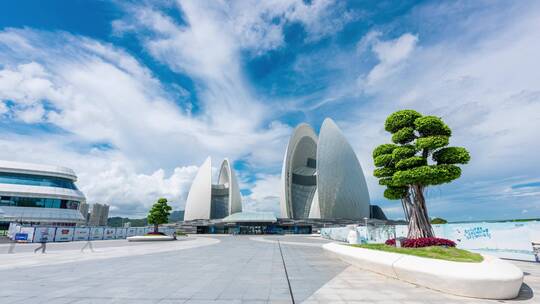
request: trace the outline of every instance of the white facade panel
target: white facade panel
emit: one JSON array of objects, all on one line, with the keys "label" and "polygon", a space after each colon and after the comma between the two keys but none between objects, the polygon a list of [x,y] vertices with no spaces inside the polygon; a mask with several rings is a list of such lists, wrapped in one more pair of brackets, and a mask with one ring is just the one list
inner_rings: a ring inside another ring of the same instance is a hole
[{"label": "white facade panel", "polygon": [[242,206],[241,202],[242,200],[240,191],[236,175],[227,157],[223,162],[221,166],[220,172],[218,178],[218,184],[223,184],[228,186],[229,190],[229,209],[228,214],[230,215],[238,212],[242,212]]},{"label": "white facade panel", "polygon": [[305,165],[308,158],[316,159],[317,147],[317,136],[311,127],[307,124],[303,123],[298,126],[294,131],[289,141],[285,154],[282,171],[280,190],[280,203],[281,217],[286,218],[293,218],[292,194],[291,191],[292,177],[294,169]]},{"label": "white facade panel", "polygon": [[184,216],[184,221],[200,219],[210,219],[211,203],[212,170],[210,157],[209,156],[201,166],[192,184],[187,197]]},{"label": "white facade panel", "polygon": [[82,191],[65,188],[56,187],[38,186],[31,185],[9,184],[0,184],[0,194],[3,196],[22,196],[26,197],[47,198],[73,200],[81,202],[85,202],[85,197]]},{"label": "white facade panel", "polygon": [[0,172],[5,172],[25,174],[33,174],[37,175],[59,177],[69,179],[73,181],[78,180],[73,170],[65,167],[36,164],[19,162],[0,160]]},{"label": "white facade panel", "polygon": [[366,182],[359,162],[352,148],[332,119],[325,119],[321,128],[320,137],[317,153],[317,167],[318,173],[317,177],[319,204],[321,213],[321,218],[361,219],[370,216],[370,200]]}]

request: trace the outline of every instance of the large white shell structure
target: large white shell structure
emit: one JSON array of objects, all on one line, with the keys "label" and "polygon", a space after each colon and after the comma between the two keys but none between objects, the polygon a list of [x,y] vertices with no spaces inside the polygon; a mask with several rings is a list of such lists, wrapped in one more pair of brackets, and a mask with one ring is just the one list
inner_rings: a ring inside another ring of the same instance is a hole
[{"label": "large white shell structure", "polygon": [[289,141],[285,155],[282,169],[280,202],[281,212],[281,217],[297,219],[309,218],[332,219],[362,219],[370,216],[370,200],[366,182],[361,166],[352,148],[333,120],[326,118],[323,123],[318,137],[311,127],[306,124],[299,125],[295,130]]}]

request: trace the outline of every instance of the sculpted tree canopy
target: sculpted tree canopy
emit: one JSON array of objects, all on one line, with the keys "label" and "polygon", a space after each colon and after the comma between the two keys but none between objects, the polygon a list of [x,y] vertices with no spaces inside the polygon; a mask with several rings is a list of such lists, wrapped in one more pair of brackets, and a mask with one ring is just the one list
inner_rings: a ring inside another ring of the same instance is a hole
[{"label": "sculpted tree canopy", "polygon": [[432,116],[424,116],[413,110],[401,110],[390,115],[385,122],[385,130],[392,134],[391,139],[393,143],[382,144],[374,149],[373,156],[375,167],[374,176],[379,178],[379,184],[387,187],[383,195],[387,198],[393,200],[401,200],[406,218],[409,222],[408,238],[434,237],[426,206],[424,191],[426,187],[451,182],[461,176],[461,169],[457,164],[466,164],[471,159],[467,149],[460,147],[447,147],[452,133],[451,129],[438,117]]},{"label": "sculpted tree canopy", "polygon": [[154,225],[154,232],[157,233],[160,224],[168,223],[168,219],[172,208],[167,203],[167,199],[161,197],[152,207],[149,212],[147,219],[148,223]]}]

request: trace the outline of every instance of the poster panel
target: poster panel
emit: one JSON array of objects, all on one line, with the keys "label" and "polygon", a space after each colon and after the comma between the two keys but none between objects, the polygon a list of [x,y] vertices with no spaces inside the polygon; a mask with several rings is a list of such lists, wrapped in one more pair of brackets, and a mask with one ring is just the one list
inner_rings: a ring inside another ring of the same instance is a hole
[{"label": "poster panel", "polygon": [[72,227],[57,227],[56,230],[54,241],[57,242],[66,242],[71,241],[73,240],[73,236],[74,228]]},{"label": "poster panel", "polygon": [[101,240],[103,239],[104,229],[103,227],[91,227],[90,230],[90,240]]},{"label": "poster panel", "polygon": [[116,232],[115,237],[117,239],[124,239],[126,238],[126,234],[127,230],[126,228],[116,228]]},{"label": "poster panel", "polygon": [[129,227],[131,228],[127,228],[127,233],[126,231],[127,235],[126,236],[128,237],[137,235],[137,228],[135,227]]},{"label": "poster panel", "polygon": [[16,233],[20,232],[21,226],[16,223],[12,222],[9,224],[8,233],[8,237],[13,240],[15,237]]},{"label": "poster panel", "polygon": [[115,239],[116,229],[117,228],[106,227],[105,229],[104,227],[104,232],[103,239],[106,240],[110,240]]},{"label": "poster panel", "polygon": [[90,232],[90,228],[86,227],[77,227],[74,229],[74,233],[73,240],[76,241],[85,241],[89,240]]},{"label": "poster panel", "polygon": [[136,235],[144,235],[146,232],[145,227],[136,227]]},{"label": "poster panel", "polygon": [[54,227],[35,227],[33,242],[35,243],[38,242],[53,242],[54,240],[56,228]]},{"label": "poster panel", "polygon": [[[34,234],[34,227],[20,227],[20,228],[19,232],[15,235],[15,240],[18,242],[32,242],[32,241]],[[19,235],[18,237],[16,236]]]},{"label": "poster panel", "polygon": [[459,248],[470,250],[506,258],[533,261],[535,260],[532,245],[532,241],[534,241],[534,236],[540,226],[535,222],[518,222],[490,223],[481,222],[477,223],[446,224],[444,228],[444,233],[436,235],[438,236],[453,240]]}]

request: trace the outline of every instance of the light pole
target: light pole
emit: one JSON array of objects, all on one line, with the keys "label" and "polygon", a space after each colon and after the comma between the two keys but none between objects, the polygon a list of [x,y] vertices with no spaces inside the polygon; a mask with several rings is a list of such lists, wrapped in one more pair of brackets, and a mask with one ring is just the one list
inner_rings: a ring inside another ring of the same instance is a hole
[{"label": "light pole", "polygon": [[365,238],[367,244],[368,242],[368,218],[366,217],[362,218],[364,219],[365,227]]}]

